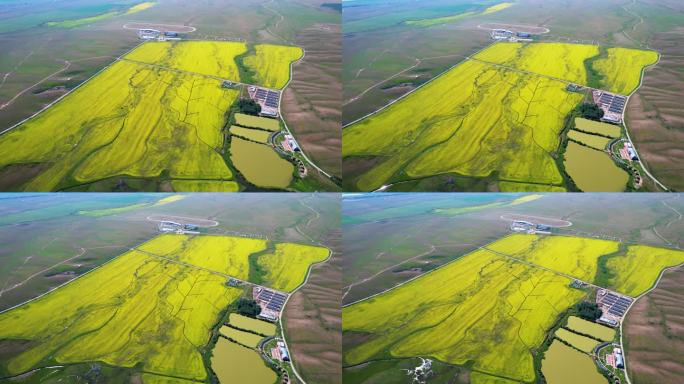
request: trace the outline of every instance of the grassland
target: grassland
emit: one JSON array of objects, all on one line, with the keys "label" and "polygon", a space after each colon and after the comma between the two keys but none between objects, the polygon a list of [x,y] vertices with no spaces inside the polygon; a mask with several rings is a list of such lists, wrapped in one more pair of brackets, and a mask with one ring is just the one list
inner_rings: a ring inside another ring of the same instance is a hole
[{"label": "grassland", "polygon": [[615,335],[615,330],[611,328],[592,322],[583,319],[575,316],[570,316],[568,319],[567,328],[574,331],[589,335],[600,340],[605,341],[610,341],[614,339]]},{"label": "grassland", "polygon": [[263,337],[255,334],[238,330],[227,326],[222,326],[219,332],[224,336],[244,346],[252,348],[256,348]]},{"label": "grassland", "polygon": [[97,22],[123,15],[130,15],[150,8],[156,4],[156,2],[143,2],[130,7],[126,10],[108,12],[97,15],[75,19],[70,19],[59,21],[50,21],[45,23],[46,26],[50,27],[73,28],[91,24]]},{"label": "grassland", "polygon": [[448,265],[385,293],[343,309],[343,328],[347,335],[359,334],[362,342],[345,351],[345,362],[350,365],[380,357],[429,356],[451,364],[468,364],[475,370],[517,381],[532,381],[535,377],[531,350],[540,345],[545,337],[545,331],[560,313],[580,299],[585,293],[569,288],[569,279],[507,259],[485,250],[478,250]]},{"label": "grassland", "polygon": [[230,131],[232,135],[260,143],[267,144],[268,140],[271,135],[271,132],[261,130],[246,128],[238,126],[231,126]]},{"label": "grassland", "polygon": [[593,64],[593,68],[602,76],[601,87],[610,91],[624,95],[628,95],[638,87],[641,77],[641,72],[644,67],[655,63],[658,59],[658,53],[654,51],[615,47],[607,49],[607,57],[596,60]]},{"label": "grassland", "polygon": [[278,120],[273,119],[242,114],[238,113],[234,115],[236,124],[240,126],[252,128],[264,129],[272,132],[276,132],[280,130],[280,126]]},{"label": "grassland", "polygon": [[597,150],[602,151],[606,148],[611,139],[604,137],[596,135],[589,134],[574,130],[570,130],[568,133],[568,138],[579,143],[584,144]]},{"label": "grassland", "polygon": [[[564,182],[552,156],[557,149],[565,115],[582,99],[580,95],[566,92],[564,84],[553,80],[506,70],[469,59],[427,85],[384,110],[343,130],[343,156],[346,162],[350,157],[375,157],[382,162],[362,175],[347,175],[357,179],[355,187],[361,190],[373,190],[388,182],[448,173],[483,178],[495,175],[498,180],[514,182],[538,184],[543,187],[563,187]],[[484,51],[500,51],[496,45]],[[425,102],[438,97],[438,102]]]},{"label": "grassland", "polygon": [[324,261],[329,255],[329,251],[327,248],[291,243],[277,243],[274,253],[259,256],[257,262],[260,267],[264,268],[267,272],[264,278],[264,285],[287,292],[291,292],[303,283],[310,265]]},{"label": "grassland", "polygon": [[629,177],[626,171],[616,165],[609,155],[603,152],[569,141],[564,156],[564,163],[566,171],[579,189],[585,192],[620,192],[625,190]]},{"label": "grassland", "polygon": [[621,136],[621,131],[620,127],[612,124],[598,122],[582,118],[575,118],[575,125],[576,129],[584,132],[597,134],[614,138],[617,138]]},{"label": "grassland", "polygon": [[555,337],[560,339],[570,344],[574,347],[586,353],[591,353],[594,347],[600,343],[598,341],[588,337],[580,335],[562,328],[555,331]]},{"label": "grassland", "polygon": [[258,320],[248,317],[234,313],[229,314],[229,325],[242,329],[251,331],[260,334],[264,336],[273,336],[276,331],[276,327],[274,324],[267,322]]},{"label": "grassland", "polygon": [[146,372],[197,380],[206,379],[206,371],[198,348],[208,342],[211,329],[218,319],[219,311],[240,296],[242,291],[224,286],[225,279],[208,273],[149,257],[139,251],[130,251],[95,271],[39,299],[0,316],[0,339],[30,340],[30,348],[2,362],[1,369],[8,374],[18,374],[39,366],[97,361],[121,367],[143,366]]},{"label": "grassland", "polygon": [[490,14],[508,8],[514,4],[510,2],[504,2],[488,7],[481,12],[475,11],[470,11],[442,17],[424,19],[414,20],[408,20],[404,22],[407,25],[417,27],[428,27],[452,22],[471,17]]},{"label": "grassland", "polygon": [[137,248],[139,250],[197,266],[245,280],[249,278],[249,255],[266,249],[267,244],[266,240],[240,237],[222,236],[199,236],[168,234],[163,234]]},{"label": "grassland", "polygon": [[259,44],[254,47],[256,51],[254,55],[247,56],[244,60],[245,65],[256,73],[256,79],[258,84],[265,87],[275,89],[281,89],[287,84],[290,79],[290,64],[302,57],[303,51],[301,48],[288,46],[265,44]]}]

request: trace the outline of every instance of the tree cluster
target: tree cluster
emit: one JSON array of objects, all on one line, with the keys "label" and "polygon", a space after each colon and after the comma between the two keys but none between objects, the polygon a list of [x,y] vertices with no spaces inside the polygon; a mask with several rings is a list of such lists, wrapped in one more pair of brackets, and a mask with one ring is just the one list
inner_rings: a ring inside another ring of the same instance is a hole
[{"label": "tree cluster", "polygon": [[260,314],[261,310],[260,306],[258,304],[255,300],[246,299],[242,298],[237,301],[237,308],[239,313],[246,316],[254,317]]},{"label": "tree cluster", "polygon": [[597,304],[591,302],[583,301],[576,306],[576,309],[580,317],[587,320],[594,321],[601,317],[602,313]]},{"label": "tree cluster", "polygon": [[604,116],[604,112],[597,104],[593,103],[582,103],[579,107],[579,112],[582,116],[584,118],[592,120],[598,121]]}]

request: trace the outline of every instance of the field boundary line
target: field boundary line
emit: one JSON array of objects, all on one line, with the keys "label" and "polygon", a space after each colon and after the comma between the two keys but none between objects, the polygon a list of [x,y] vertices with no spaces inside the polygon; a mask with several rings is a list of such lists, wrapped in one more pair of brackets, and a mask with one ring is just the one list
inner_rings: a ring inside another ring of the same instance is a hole
[{"label": "field boundary line", "polygon": [[469,55],[465,56],[463,60],[449,67],[445,70],[429,80],[410,91],[391,101],[387,104],[374,111],[369,113],[350,122],[342,125],[343,129],[380,112],[406,97],[425,86],[431,83],[435,80],[441,77],[454,68],[459,65],[468,60],[473,56],[488,48],[497,42],[492,42],[481,49]]},{"label": "field boundary line", "polygon": [[620,323],[620,344],[623,352],[625,365],[624,369],[625,377],[627,384],[632,384],[631,380],[629,379],[627,361],[627,356],[623,340],[624,338],[623,325],[631,308],[635,305],[638,300],[657,288],[657,286],[660,282],[665,272],[669,271],[669,270],[681,268],[684,264],[682,263],[662,269],[660,273],[658,278],[654,284],[648,290],[636,297],[628,307],[624,314],[621,322]]},{"label": "field boundary line", "polygon": [[[125,252],[116,256],[102,264],[82,274],[71,280],[52,288],[49,290],[33,298],[28,300],[6,309],[0,311],[0,315],[11,310],[22,306],[28,304],[45,296],[52,292],[69,284],[80,279],[94,271],[98,270],[108,264],[114,261],[127,254],[129,252]],[[136,247],[141,245],[152,239],[148,239],[140,243]],[[125,249],[125,246],[121,247]],[[151,237],[153,238],[157,236]]]},{"label": "field boundary line", "polygon": [[293,372],[297,378],[302,384],[306,384],[306,382],[300,375],[297,371],[295,367],[293,356],[292,352],[287,343],[286,336],[285,328],[283,325],[284,310],[293,295],[303,287],[305,286],[309,279],[312,269],[317,266],[325,264],[332,259],[333,253],[334,253],[332,249],[326,246],[322,246],[328,250],[328,256],[325,260],[309,265],[306,277],[304,281],[292,291],[288,295],[283,305],[283,315],[280,316],[279,320],[279,324],[281,329],[283,341],[285,345],[286,350],[290,351],[290,355],[291,359],[290,364],[292,368]]},{"label": "field boundary line", "polygon": [[622,114],[622,126],[624,127],[627,138],[631,144],[639,160],[640,165],[646,175],[650,177],[657,185],[665,191],[671,191],[652,175],[648,170],[645,165],[642,158],[638,153],[636,146],[629,134],[629,130],[625,118],[625,113],[629,104],[630,98],[642,87],[645,74],[646,70],[654,67],[658,65],[660,61],[661,57],[660,52],[653,50],[657,53],[658,57],[656,62],[650,65],[643,67],[641,71],[640,81],[638,86],[628,95],[625,103],[625,107]]},{"label": "field boundary line", "polygon": [[134,50],[144,43],[144,41],[135,45],[134,47],[117,57],[110,63],[82,82],[63,95],[59,97],[42,108],[38,111],[26,118],[4,130],[0,131],[0,136],[10,131],[23,124],[36,117],[49,108],[87,83],[95,77],[100,74],[113,65],[118,62],[121,57],[126,55]]},{"label": "field boundary line", "polygon": [[456,262],[469,255],[479,250],[483,247],[490,245],[498,241],[507,238],[513,234],[508,234],[508,235],[498,238],[484,245],[462,255],[453,260],[452,260],[433,269],[417,276],[386,289],[380,292],[378,292],[369,296],[352,302],[347,304],[342,304],[342,308],[343,308],[359,303],[388,292],[396,288],[398,288],[419,278],[441,269],[451,264]]}]

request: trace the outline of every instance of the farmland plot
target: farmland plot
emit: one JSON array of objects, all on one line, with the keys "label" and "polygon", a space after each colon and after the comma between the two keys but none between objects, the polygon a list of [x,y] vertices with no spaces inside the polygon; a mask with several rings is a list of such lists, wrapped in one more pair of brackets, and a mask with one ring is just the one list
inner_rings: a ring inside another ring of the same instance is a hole
[{"label": "farmland plot", "polygon": [[294,61],[298,60],[303,54],[302,49],[298,47],[264,44],[260,44],[255,46],[256,53],[245,58],[245,64],[256,73],[256,79],[258,84],[265,87],[275,89],[281,89],[286,85],[290,78],[290,64]]},{"label": "farmland plot", "polygon": [[468,255],[451,264],[427,274],[400,287],[343,309],[343,329],[348,336],[358,333],[363,341],[344,351],[345,362],[350,365],[377,358],[421,356],[429,356],[451,364],[465,364],[472,361],[472,369],[517,381],[532,381],[535,376],[531,351],[542,343],[546,330],[561,312],[583,297],[584,293],[569,287],[569,279],[501,257],[489,251],[479,250]]},{"label": "farmland plot", "polygon": [[601,81],[601,86],[609,91],[624,95],[629,95],[639,84],[641,77],[642,68],[655,63],[658,59],[658,55],[655,51],[623,48],[616,47],[607,49],[607,57],[596,60],[593,64],[593,68],[603,77]]},{"label": "farmland plot", "polygon": [[[552,155],[557,149],[565,115],[582,99],[580,95],[566,92],[564,84],[553,80],[514,72],[475,61],[467,61],[383,111],[343,130],[343,157],[348,158],[354,156],[374,157],[385,160],[358,178],[356,187],[361,190],[374,190],[389,181],[424,177],[438,174],[451,173],[473,177],[487,177],[494,174],[501,181],[537,184],[548,187],[562,187],[563,180]],[[440,102],[425,102],[434,98]]]},{"label": "farmland plot", "polygon": [[261,255],[258,259],[258,264],[267,271],[264,284],[276,289],[290,292],[303,283],[307,272],[310,265],[324,261],[329,256],[329,250],[325,248],[299,244],[289,243],[280,243],[276,245],[274,254]]},{"label": "farmland plot", "polygon": [[[148,67],[122,61],[114,64],[98,76],[37,117],[0,137],[0,150],[7,155],[0,159],[0,167],[13,164],[42,163],[47,166],[43,172],[20,187],[24,190],[37,191],[51,191],[94,182],[111,177],[123,175],[144,178],[155,178],[166,172],[171,179],[189,180],[198,179],[232,181],[233,174],[217,151],[222,144],[221,128],[224,120],[223,113],[237,98],[237,91],[221,89],[216,81]],[[237,183],[232,183],[232,189],[237,191]]]},{"label": "farmland plot", "polygon": [[522,234],[513,234],[486,247],[488,249],[507,255],[590,282],[596,281],[599,259],[603,256],[607,257],[606,266],[609,277],[605,287],[632,296],[637,296],[652,286],[663,269],[684,262],[684,251],[641,245],[628,245],[625,250],[620,250],[618,242],[598,239],[564,236],[545,236]]},{"label": "farmland plot", "polygon": [[95,271],[35,301],[0,315],[0,339],[30,340],[30,348],[0,363],[0,370],[15,375],[39,366],[97,361],[121,367],[131,367],[141,363],[146,372],[197,380],[206,379],[206,371],[198,348],[208,342],[211,329],[218,319],[219,311],[241,295],[241,291],[224,285],[225,280],[209,273],[187,268],[150,257],[138,251],[131,251]]},{"label": "farmland plot", "polygon": [[[40,173],[25,175],[12,186],[13,190],[46,191],[97,188],[98,183],[117,183],[117,177],[160,183],[168,182],[169,187],[185,191],[236,191],[240,188],[223,156],[225,113],[238,98],[239,90],[221,88],[221,79],[240,80],[235,58],[247,52],[247,44],[235,42],[184,41],[180,42],[148,42],[141,45],[50,108],[0,137],[0,152],[6,154],[0,161],[0,168],[19,166],[39,167]],[[266,81],[280,82],[289,78],[289,59],[292,47],[270,46],[261,50],[265,59],[272,58],[277,61],[266,65],[255,61],[255,74]],[[279,179],[265,186],[284,188],[289,184],[293,167],[284,160],[275,158]],[[277,120],[268,119],[267,130],[279,125]],[[256,168],[256,172],[267,172],[271,169]]]}]

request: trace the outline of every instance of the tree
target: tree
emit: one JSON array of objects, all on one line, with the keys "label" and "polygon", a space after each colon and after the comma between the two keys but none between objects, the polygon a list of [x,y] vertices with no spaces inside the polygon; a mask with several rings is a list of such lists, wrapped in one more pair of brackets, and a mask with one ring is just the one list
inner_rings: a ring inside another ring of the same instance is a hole
[{"label": "tree", "polygon": [[584,319],[594,321],[601,317],[602,313],[597,304],[591,302],[583,301],[576,306],[577,311],[579,316]]},{"label": "tree", "polygon": [[603,111],[597,104],[593,103],[582,103],[579,108],[579,111],[582,116],[587,119],[599,121],[604,115]]},{"label": "tree", "polygon": [[258,116],[261,111],[261,107],[258,103],[251,99],[240,99],[238,102],[238,107],[241,113]]},{"label": "tree", "polygon": [[242,298],[238,300],[237,305],[238,312],[243,315],[254,317],[260,314],[261,308],[255,300]]}]

